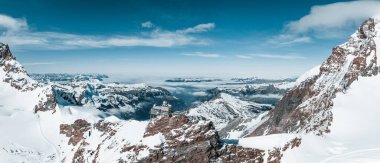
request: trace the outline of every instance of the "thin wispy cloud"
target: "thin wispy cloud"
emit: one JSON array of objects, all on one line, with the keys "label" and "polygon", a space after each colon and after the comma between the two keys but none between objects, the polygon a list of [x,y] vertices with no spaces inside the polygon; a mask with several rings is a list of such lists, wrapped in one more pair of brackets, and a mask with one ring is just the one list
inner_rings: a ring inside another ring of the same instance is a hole
[{"label": "thin wispy cloud", "polygon": [[288,60],[305,59],[305,57],[299,55],[293,54],[246,54],[242,55],[236,55],[237,58],[244,59],[249,59],[260,58],[277,59]]},{"label": "thin wispy cloud", "polygon": [[310,37],[306,36],[302,36],[295,34],[282,34],[271,37],[267,42],[273,45],[277,47],[294,46],[292,45],[303,43],[309,43],[313,40]]},{"label": "thin wispy cloud", "polygon": [[[199,37],[191,35],[193,33],[199,33],[206,32],[214,28],[214,23],[200,24],[193,27],[186,28],[181,30],[171,31],[159,29],[158,28],[154,29],[149,32],[134,36],[122,35],[111,36],[89,35],[81,35],[47,31],[36,31],[29,29],[26,19],[20,19],[0,14],[0,41],[4,42],[16,47],[21,46],[25,48],[54,49],[92,48],[123,47],[141,46],[158,47],[170,47],[190,45],[207,45],[209,41]],[[154,28],[154,24],[150,22],[141,23],[143,28]]]},{"label": "thin wispy cloud", "polygon": [[284,59],[289,60],[300,59],[304,59],[306,58],[301,56],[289,54],[257,54],[254,56],[263,58],[278,59]]},{"label": "thin wispy cloud", "polygon": [[213,29],[214,27],[215,29],[215,24],[213,23],[208,23],[204,24],[200,24],[196,26],[188,28],[181,30],[177,30],[178,33],[188,34],[189,33],[200,33],[209,31]]},{"label": "thin wispy cloud", "polygon": [[236,55],[237,58],[246,59],[253,59],[254,57],[250,55]]},{"label": "thin wispy cloud", "polygon": [[140,25],[144,28],[153,28],[155,25],[150,21],[146,21],[148,22],[144,22]]},{"label": "thin wispy cloud", "polygon": [[191,53],[183,53],[182,55],[191,57],[195,57],[210,58],[220,58],[224,57],[223,55],[214,53],[208,53],[198,52],[195,52]]}]

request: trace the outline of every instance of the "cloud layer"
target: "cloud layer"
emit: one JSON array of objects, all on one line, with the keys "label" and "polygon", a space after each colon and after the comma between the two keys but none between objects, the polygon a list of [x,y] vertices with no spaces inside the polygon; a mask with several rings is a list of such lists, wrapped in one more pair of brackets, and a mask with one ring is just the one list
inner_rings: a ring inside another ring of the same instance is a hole
[{"label": "cloud layer", "polygon": [[185,56],[195,57],[210,58],[220,58],[224,56],[219,54],[213,53],[208,53],[198,52],[195,52],[191,53],[187,53],[181,54]]},{"label": "cloud layer", "polygon": [[213,29],[214,27],[215,29],[215,24],[213,23],[208,23],[206,24],[200,24],[196,26],[188,28],[181,30],[177,30],[178,33],[185,33],[183,34],[192,33],[197,33],[206,32]]},{"label": "cloud layer", "polygon": [[209,31],[215,27],[214,23],[201,24],[191,27],[174,31],[170,31],[154,28],[155,26],[152,22],[148,21],[141,24],[143,28],[149,28],[153,30],[136,36],[121,35],[113,36],[85,35],[78,35],[74,34],[45,31],[34,31],[29,29],[26,19],[15,18],[5,15],[0,15],[0,41],[16,47],[47,49],[61,49],[84,48],[96,48],[119,47],[144,46],[155,47],[169,47],[189,45],[205,45],[209,43],[208,41],[199,37],[191,35],[193,33],[200,33]]}]

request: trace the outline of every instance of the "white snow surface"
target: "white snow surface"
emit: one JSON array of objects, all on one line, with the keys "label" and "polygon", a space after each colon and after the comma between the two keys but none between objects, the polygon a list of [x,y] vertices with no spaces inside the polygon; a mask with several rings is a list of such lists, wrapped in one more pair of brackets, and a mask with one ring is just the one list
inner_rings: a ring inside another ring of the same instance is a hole
[{"label": "white snow surface", "polygon": [[298,85],[302,83],[302,82],[307,80],[308,79],[312,78],[320,73],[320,66],[322,65],[317,65],[319,66],[316,66],[311,69],[299,77],[294,84],[294,85]]}]

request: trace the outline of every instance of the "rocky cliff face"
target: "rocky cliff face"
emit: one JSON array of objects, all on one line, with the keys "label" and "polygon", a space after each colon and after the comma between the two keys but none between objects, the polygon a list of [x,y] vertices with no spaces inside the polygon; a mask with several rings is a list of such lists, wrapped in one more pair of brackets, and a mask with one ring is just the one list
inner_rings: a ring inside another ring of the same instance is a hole
[{"label": "rocky cliff face", "polygon": [[0,73],[4,73],[3,77],[1,80],[5,82],[10,84],[13,87],[22,91],[34,90],[37,86],[38,88],[38,83],[31,79],[27,73],[26,72],[26,71],[19,62],[17,62],[15,58],[12,54],[9,48],[9,46],[4,44],[0,43],[0,67],[2,68],[2,72]]},{"label": "rocky cliff face", "polygon": [[333,105],[332,99],[335,98],[336,93],[344,91],[360,76],[373,76],[378,75],[379,71],[376,52],[376,45],[374,39],[376,33],[375,29],[376,23],[372,18],[365,21],[360,27],[357,32],[353,34],[349,41],[334,48],[330,57],[321,65],[319,74],[312,76],[289,91],[280,101],[276,107],[264,119],[261,125],[257,127],[251,135],[257,135],[281,133],[307,133],[312,132],[318,135],[322,135],[331,131],[329,127],[333,121],[330,109]]}]

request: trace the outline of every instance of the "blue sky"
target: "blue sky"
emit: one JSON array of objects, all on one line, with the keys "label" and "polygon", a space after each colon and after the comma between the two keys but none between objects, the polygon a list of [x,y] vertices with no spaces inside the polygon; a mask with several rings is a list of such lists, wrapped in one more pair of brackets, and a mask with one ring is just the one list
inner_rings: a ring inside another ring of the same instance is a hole
[{"label": "blue sky", "polygon": [[27,0],[23,1],[5,0],[0,0],[0,42],[8,43],[19,61],[26,67],[29,72],[65,72],[69,73],[88,72],[108,73],[135,76],[247,76],[280,77],[296,76],[319,64],[330,55],[331,48],[347,40],[361,22],[367,18],[377,13],[380,3],[375,1],[357,1],[341,2],[326,0],[280,0],[234,1],[174,0],[163,1],[157,0],[148,1],[128,0],[95,0],[91,1],[79,0],[52,1],[48,0]]}]

